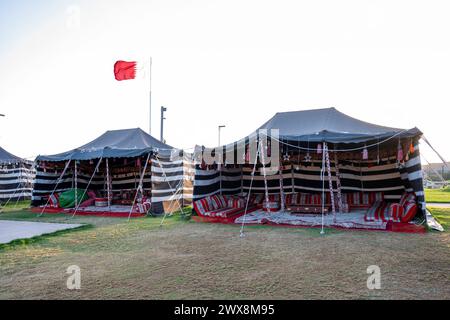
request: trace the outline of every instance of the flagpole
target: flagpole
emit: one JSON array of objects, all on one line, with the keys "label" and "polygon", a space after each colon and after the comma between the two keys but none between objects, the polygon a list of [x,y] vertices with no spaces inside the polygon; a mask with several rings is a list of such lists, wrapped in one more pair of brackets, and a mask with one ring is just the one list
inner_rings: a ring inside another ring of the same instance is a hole
[{"label": "flagpole", "polygon": [[152,74],[151,76],[152,68],[152,57],[150,57],[150,63],[149,80],[149,84],[150,88],[149,95],[149,133],[151,136],[151,126],[152,128],[151,121],[151,115],[152,95],[152,91],[151,87],[152,81]]}]

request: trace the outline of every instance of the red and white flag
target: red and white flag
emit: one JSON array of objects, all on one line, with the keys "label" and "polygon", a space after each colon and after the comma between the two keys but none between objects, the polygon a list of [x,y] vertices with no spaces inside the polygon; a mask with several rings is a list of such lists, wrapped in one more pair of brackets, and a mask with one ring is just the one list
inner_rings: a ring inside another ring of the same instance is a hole
[{"label": "red and white flag", "polygon": [[137,78],[136,77],[136,69],[137,63],[134,61],[130,62],[119,60],[114,65],[114,71],[115,79],[118,81],[128,80]]}]

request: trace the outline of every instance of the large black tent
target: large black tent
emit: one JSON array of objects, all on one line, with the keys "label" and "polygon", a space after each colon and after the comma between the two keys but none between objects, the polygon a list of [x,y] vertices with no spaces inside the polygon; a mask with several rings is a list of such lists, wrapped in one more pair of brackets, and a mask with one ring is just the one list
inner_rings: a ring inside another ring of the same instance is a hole
[{"label": "large black tent", "polygon": [[[94,140],[78,148],[55,155],[41,155],[36,158],[37,174],[33,194],[33,206],[45,205],[51,193],[59,193],[71,189],[92,189],[100,196],[107,197],[108,202],[118,202],[130,205],[138,187],[142,187],[142,193],[151,200],[153,213],[161,213],[167,210],[177,210],[179,206],[172,202],[177,201],[182,205],[190,201],[191,194],[185,191],[184,175],[185,165],[185,157],[184,152],[159,141],[139,128],[134,129],[114,130],[106,132]],[[171,174],[166,173],[167,169]]]},{"label": "large black tent", "polygon": [[32,162],[21,158],[12,154],[0,147],[0,202],[15,201],[23,199],[30,199],[33,186],[32,185],[35,173],[34,171]]},{"label": "large black tent", "polygon": [[[278,113],[248,136],[229,145],[212,148],[202,148],[202,155],[223,153],[223,160],[209,165],[197,161],[193,196],[195,200],[215,195],[239,195],[251,193],[287,194],[300,192],[313,194],[324,192],[324,176],[323,148],[326,147],[329,164],[329,182],[334,193],[338,188],[341,193],[358,192],[362,193],[381,192],[385,200],[394,202],[399,200],[405,192],[414,192],[421,212],[425,213],[425,204],[419,146],[419,140],[423,134],[418,128],[402,129],[382,126],[362,121],[346,115],[333,108]],[[271,152],[277,155],[278,170],[276,174],[268,175],[264,174],[262,169],[272,165],[263,166],[260,162],[253,165],[249,160],[255,156],[249,155],[249,148],[253,141],[261,140],[262,134],[270,140],[277,142],[278,150],[274,150],[273,145]],[[245,158],[244,163],[235,162],[242,159],[239,150],[243,151]]]}]

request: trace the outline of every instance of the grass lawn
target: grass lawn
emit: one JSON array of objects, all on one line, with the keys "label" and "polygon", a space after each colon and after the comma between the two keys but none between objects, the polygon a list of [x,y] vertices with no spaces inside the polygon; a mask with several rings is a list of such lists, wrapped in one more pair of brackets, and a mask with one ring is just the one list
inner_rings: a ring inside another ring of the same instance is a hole
[{"label": "grass lawn", "polygon": [[427,202],[444,203],[450,203],[450,188],[448,187],[444,189],[425,189],[425,198]]},{"label": "grass lawn", "polygon": [[[358,299],[450,299],[450,235],[449,231],[450,209],[431,209],[447,232],[429,232],[425,234],[406,234],[379,232],[329,230],[321,237],[318,229],[308,228],[247,227],[244,239],[239,237],[239,226],[201,223],[182,220],[179,216],[167,217],[163,227],[158,227],[162,218],[137,218],[128,222],[124,219],[79,216],[72,219],[65,215],[46,215],[41,218],[24,210],[0,214],[0,219],[10,219],[86,223],[93,227],[42,237],[23,245],[5,246],[0,249],[0,299],[24,298],[37,299],[106,299],[110,298],[133,299],[201,299],[205,298],[224,299],[262,299],[266,298],[289,299]],[[367,277],[366,268],[371,265],[378,265],[381,269],[381,290],[368,290],[366,286]],[[81,267],[81,290],[66,289],[67,267],[75,264]]]}]

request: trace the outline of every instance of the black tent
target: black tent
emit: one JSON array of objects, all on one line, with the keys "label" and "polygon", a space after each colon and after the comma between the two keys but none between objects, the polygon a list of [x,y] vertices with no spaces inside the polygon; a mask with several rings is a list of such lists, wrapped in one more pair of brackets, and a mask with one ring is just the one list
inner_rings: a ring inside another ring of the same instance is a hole
[{"label": "black tent", "polygon": [[[33,192],[33,206],[45,205],[49,195],[53,192],[59,193],[74,188],[91,189],[113,201],[120,199],[121,203],[130,204],[141,180],[144,195],[151,198],[152,212],[161,213],[166,209],[177,210],[178,206],[173,205],[174,199],[182,203],[190,194],[183,194],[183,161],[173,160],[175,154],[177,159],[183,158],[183,152],[159,141],[139,128],[134,129],[114,130],[106,132],[94,140],[78,148],[55,155],[41,155],[37,157],[37,174],[35,186]],[[163,176],[168,166],[173,174],[169,177]],[[168,201],[170,205],[163,205]]]},{"label": "black tent", "polygon": [[22,200],[30,199],[33,186],[32,187],[35,173],[32,162],[21,158],[12,154],[0,147],[0,202],[5,203],[3,202]]},{"label": "black tent", "polygon": [[[418,128],[402,129],[382,126],[362,121],[346,115],[333,108],[321,109],[278,113],[250,135],[229,145],[212,148],[203,148],[202,154],[214,154],[223,151],[223,165],[212,164],[208,165],[197,162],[194,186],[194,200],[217,194],[227,195],[248,193],[251,187],[251,193],[280,193],[281,188],[285,194],[298,192],[317,193],[323,191],[322,164],[322,154],[319,150],[326,145],[330,153],[332,189],[336,190],[336,163],[340,169],[340,189],[344,192],[382,192],[388,201],[396,201],[406,192],[414,192],[422,210],[425,214],[425,205],[419,147],[418,142],[422,135]],[[271,152],[278,155],[280,164],[278,174],[262,178],[261,163],[257,163],[255,172],[248,159],[253,159],[253,155],[248,156],[252,140],[259,141],[262,131],[266,137],[275,139],[280,149],[274,150],[273,145]],[[235,161],[242,159],[241,149],[245,155],[245,163],[240,164]],[[398,158],[401,149],[402,159]]]}]

